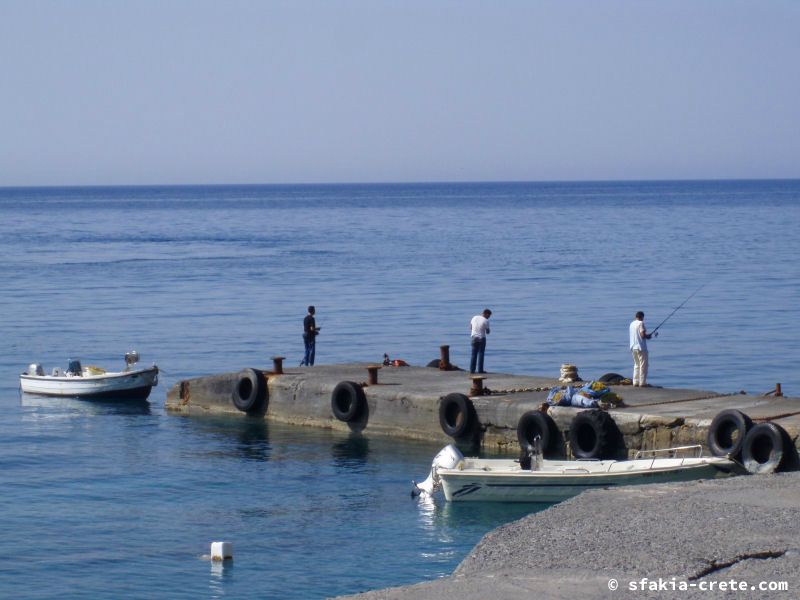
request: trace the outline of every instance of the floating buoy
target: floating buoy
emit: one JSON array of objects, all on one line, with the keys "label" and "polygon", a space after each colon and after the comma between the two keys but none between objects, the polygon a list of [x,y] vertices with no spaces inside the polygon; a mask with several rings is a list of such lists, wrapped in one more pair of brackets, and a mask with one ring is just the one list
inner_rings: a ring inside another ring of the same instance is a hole
[{"label": "floating buoy", "polygon": [[232,547],[232,542],[211,542],[211,560],[218,561],[230,560],[233,558]]}]

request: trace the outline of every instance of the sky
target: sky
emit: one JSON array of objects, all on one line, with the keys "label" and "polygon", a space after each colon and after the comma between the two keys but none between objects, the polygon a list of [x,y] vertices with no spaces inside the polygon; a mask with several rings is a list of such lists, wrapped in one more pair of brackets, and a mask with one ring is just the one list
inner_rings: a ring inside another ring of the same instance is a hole
[{"label": "sky", "polygon": [[800,2],[794,0],[528,1],[508,0],[303,0],[279,1],[0,0],[0,186],[461,181],[516,181],[773,178],[800,178]]}]

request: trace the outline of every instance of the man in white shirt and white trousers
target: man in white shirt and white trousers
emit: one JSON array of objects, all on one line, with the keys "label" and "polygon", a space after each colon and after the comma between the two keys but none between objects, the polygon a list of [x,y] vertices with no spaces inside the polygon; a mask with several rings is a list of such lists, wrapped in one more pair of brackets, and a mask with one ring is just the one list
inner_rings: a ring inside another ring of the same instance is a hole
[{"label": "man in white shirt and white trousers", "polygon": [[635,314],[635,318],[631,323],[629,327],[630,349],[632,353],[634,364],[632,381],[633,385],[643,387],[647,385],[646,381],[648,369],[648,352],[646,340],[651,339],[652,335],[647,333],[644,323],[644,313],[640,311]]},{"label": "man in white shirt and white trousers", "polygon": [[484,356],[486,344],[486,336],[490,333],[489,322],[488,320],[492,313],[488,308],[483,310],[482,315],[477,315],[472,318],[470,323],[471,329],[471,350],[470,373],[475,373],[477,368],[477,373],[485,373],[484,368]]}]

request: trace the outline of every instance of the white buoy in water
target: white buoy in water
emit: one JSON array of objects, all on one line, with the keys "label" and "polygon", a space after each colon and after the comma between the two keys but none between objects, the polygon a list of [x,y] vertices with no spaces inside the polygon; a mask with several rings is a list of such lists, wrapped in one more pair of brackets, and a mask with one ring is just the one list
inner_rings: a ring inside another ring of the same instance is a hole
[{"label": "white buoy in water", "polygon": [[211,560],[218,561],[229,560],[233,558],[232,547],[232,542],[211,542]]}]

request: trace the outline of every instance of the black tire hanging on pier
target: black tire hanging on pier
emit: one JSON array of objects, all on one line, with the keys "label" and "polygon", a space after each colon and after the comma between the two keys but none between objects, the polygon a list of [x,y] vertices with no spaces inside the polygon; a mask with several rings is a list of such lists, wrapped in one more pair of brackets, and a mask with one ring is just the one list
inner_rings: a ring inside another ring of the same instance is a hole
[{"label": "black tire hanging on pier", "polygon": [[752,427],[752,421],[746,414],[734,409],[728,409],[722,411],[715,416],[709,428],[707,442],[709,449],[714,456],[730,456],[736,458],[740,456],[746,435]]},{"label": "black tire hanging on pier", "polygon": [[339,420],[345,422],[352,422],[358,419],[361,415],[366,405],[366,398],[362,387],[357,383],[350,381],[341,381],[334,389],[331,396],[331,408],[334,416]]},{"label": "black tire hanging on pier", "polygon": [[252,368],[248,368],[241,371],[239,374],[232,393],[232,400],[236,408],[243,412],[252,412],[256,411],[262,407],[266,394],[266,385],[260,372]]},{"label": "black tire hanging on pier", "polygon": [[532,446],[536,435],[540,436],[542,453],[547,454],[552,450],[554,445],[557,429],[555,422],[550,416],[543,412],[538,410],[534,410],[526,412],[522,415],[518,422],[517,429],[517,437],[521,448],[526,448],[526,445]]},{"label": "black tire hanging on pier", "polygon": [[573,420],[569,432],[570,449],[575,457],[581,459],[601,459],[612,458],[618,450],[618,441],[621,436],[615,423],[607,412],[600,410],[588,410],[577,414]]},{"label": "black tire hanging on pier", "polygon": [[776,472],[781,469],[788,454],[787,447],[788,434],[779,426],[773,423],[761,423],[753,427],[745,436],[742,446],[742,462],[749,473],[764,474]]},{"label": "black tire hanging on pier", "polygon": [[439,412],[439,417],[441,428],[445,434],[456,439],[462,439],[473,433],[477,418],[475,411],[474,406],[467,396],[459,393],[451,393],[444,397],[440,403]]},{"label": "black tire hanging on pier", "polygon": [[617,373],[607,373],[599,378],[599,381],[605,383],[613,385],[618,385],[623,379],[624,381],[624,376]]}]

